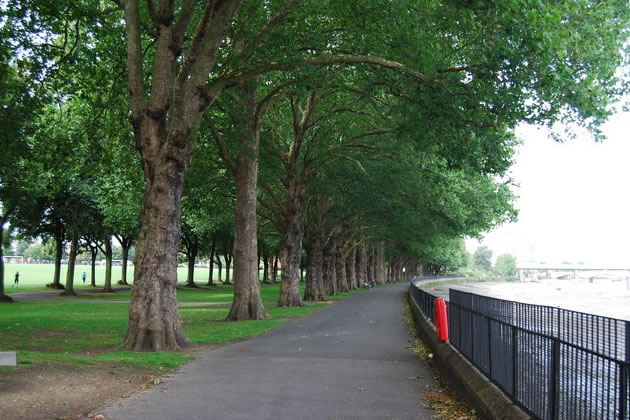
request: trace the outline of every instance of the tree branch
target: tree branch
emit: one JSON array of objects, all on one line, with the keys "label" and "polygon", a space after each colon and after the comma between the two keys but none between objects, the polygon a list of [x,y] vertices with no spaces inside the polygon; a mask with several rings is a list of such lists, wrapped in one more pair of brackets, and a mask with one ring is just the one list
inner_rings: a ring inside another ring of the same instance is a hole
[{"label": "tree branch", "polygon": [[138,0],[127,0],[125,3],[125,19],[127,31],[127,56],[128,86],[130,95],[132,119],[135,130],[139,130],[140,119],[144,112],[145,104],[145,92],[142,67],[142,48],[140,32],[140,16]]},{"label": "tree branch", "polygon": [[219,153],[222,159],[228,168],[232,173],[235,177],[237,174],[237,168],[226,149],[225,144],[221,135],[215,127],[211,124],[209,124],[210,131],[215,139]]}]

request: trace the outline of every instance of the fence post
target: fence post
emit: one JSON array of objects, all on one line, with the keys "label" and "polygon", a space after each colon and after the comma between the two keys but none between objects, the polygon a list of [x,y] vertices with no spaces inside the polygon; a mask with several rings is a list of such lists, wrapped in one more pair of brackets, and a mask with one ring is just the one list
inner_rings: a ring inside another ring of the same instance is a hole
[{"label": "fence post", "polygon": [[518,330],[516,326],[513,325],[511,326],[512,330],[512,395],[519,401],[519,397],[517,394],[517,390],[518,382],[517,378],[518,360]]},{"label": "fence post", "polygon": [[556,420],[559,411],[558,408],[559,380],[560,358],[560,341],[555,337],[552,342],[551,363],[550,369],[551,373],[549,384],[549,398],[548,402],[550,413],[550,420]]},{"label": "fence post", "polygon": [[628,382],[630,358],[630,321],[625,321],[625,363],[621,364],[620,375],[620,386],[621,384],[620,393],[620,401],[619,420],[625,420],[628,415],[627,411],[628,401]]},{"label": "fence post", "polygon": [[491,332],[492,326],[492,321],[488,316],[487,320],[488,326],[488,370],[490,378],[494,378],[493,374],[492,363],[492,336]]}]

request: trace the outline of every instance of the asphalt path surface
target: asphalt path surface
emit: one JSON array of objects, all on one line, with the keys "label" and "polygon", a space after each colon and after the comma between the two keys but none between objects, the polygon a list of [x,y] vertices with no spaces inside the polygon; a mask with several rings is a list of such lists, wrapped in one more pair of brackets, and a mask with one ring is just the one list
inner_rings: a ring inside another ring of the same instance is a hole
[{"label": "asphalt path surface", "polygon": [[265,334],[203,353],[158,384],[145,392],[116,402],[95,412],[109,419],[131,420],[140,419],[344,419],[431,419],[434,412],[426,407],[421,395],[427,387],[435,385],[430,368],[407,348],[412,336],[403,320],[403,291],[408,288],[408,284],[396,284],[370,290],[334,304],[307,317],[292,321]]}]

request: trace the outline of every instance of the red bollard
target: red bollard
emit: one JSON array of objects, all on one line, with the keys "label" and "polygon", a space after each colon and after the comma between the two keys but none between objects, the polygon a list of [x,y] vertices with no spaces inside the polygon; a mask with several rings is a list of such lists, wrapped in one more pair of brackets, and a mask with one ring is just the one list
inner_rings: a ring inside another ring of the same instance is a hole
[{"label": "red bollard", "polygon": [[443,298],[435,298],[434,304],[435,310],[435,321],[437,337],[441,342],[445,342],[448,338],[448,322],[447,317],[446,304]]}]

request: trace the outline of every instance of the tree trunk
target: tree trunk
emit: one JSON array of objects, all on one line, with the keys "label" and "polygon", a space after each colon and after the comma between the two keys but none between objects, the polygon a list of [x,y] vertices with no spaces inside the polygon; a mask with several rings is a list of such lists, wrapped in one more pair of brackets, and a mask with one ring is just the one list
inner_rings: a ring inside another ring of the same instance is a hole
[{"label": "tree trunk", "polygon": [[348,254],[346,261],[346,274],[348,286],[350,290],[357,289],[358,285],[357,286],[356,269],[356,258],[357,250],[355,246]]},{"label": "tree trunk", "polygon": [[54,270],[53,281],[50,285],[51,288],[58,289],[64,289],[64,286],[60,283],[61,271],[61,261],[63,257],[63,234],[64,236],[63,229],[61,232],[57,232],[55,236],[55,266]]},{"label": "tree trunk", "polygon": [[107,238],[104,240],[105,250],[105,258],[106,262],[105,267],[104,292],[113,292],[112,285],[112,264],[113,254],[112,247],[111,238]]},{"label": "tree trunk", "polygon": [[224,283],[225,285],[229,285],[231,284],[230,279],[231,278],[230,274],[230,269],[232,260],[232,256],[228,253],[230,252],[225,252],[224,257],[226,268],[226,274]]},{"label": "tree trunk", "polygon": [[379,284],[384,284],[386,281],[387,275],[386,277],[385,256],[385,252],[384,243],[380,242],[377,247],[376,258],[376,282]]},{"label": "tree trunk", "polygon": [[220,259],[220,257],[217,257],[217,261],[216,261],[218,268],[218,282],[221,283],[222,283],[222,277],[223,265]]},{"label": "tree trunk", "polygon": [[278,268],[279,260],[279,256],[277,251],[274,256],[273,264],[272,281],[273,283],[277,283],[278,281],[278,274],[279,266]]},{"label": "tree trunk", "polygon": [[214,265],[214,261],[216,245],[216,238],[217,237],[213,236],[210,254],[209,263],[209,274],[207,286],[214,286],[213,275]]},{"label": "tree trunk", "polygon": [[91,277],[90,281],[92,287],[96,287],[95,277],[96,267],[95,269],[96,264],[96,260],[98,255],[98,248],[96,247],[91,247],[90,245],[91,257]]},{"label": "tree trunk", "polygon": [[59,294],[63,295],[68,295],[75,296],[76,294],[73,287],[75,265],[79,236],[76,227],[73,227],[72,231],[71,246],[70,252],[68,260],[68,264],[65,287],[64,291]]},{"label": "tree trunk", "polygon": [[367,282],[370,284],[376,283],[375,280],[375,255],[374,248],[370,247],[369,248],[367,254],[366,266],[367,270]]},{"label": "tree trunk", "polygon": [[[126,349],[159,351],[164,350],[178,350],[191,345],[183,333],[176,297],[178,247],[181,233],[181,199],[185,174],[202,118],[221,90],[211,93],[207,89],[208,77],[215,65],[219,49],[232,23],[234,14],[241,4],[240,0],[207,3],[200,19],[194,19],[197,2],[183,2],[179,16],[175,17],[174,2],[148,3],[156,35],[155,52],[151,70],[144,65],[142,38],[142,17],[138,0],[126,0],[124,4],[126,31],[128,87],[131,109],[131,117],[136,145],[140,152],[145,180],[145,186],[135,262],[134,281],[127,333],[123,345]],[[191,44],[186,56],[182,56],[186,42]],[[145,78],[145,74],[151,74],[149,87]]]},{"label": "tree trunk", "polygon": [[257,174],[258,168],[259,134],[256,122],[256,103],[257,99],[256,90],[250,86],[241,88],[242,98],[247,106],[247,117],[243,131],[239,137],[239,145],[238,164],[236,170],[236,198],[235,221],[234,254],[234,292],[232,306],[227,318],[228,321],[252,320],[261,320],[269,318],[261,299],[258,270],[257,217],[256,213],[257,195]]},{"label": "tree trunk", "polygon": [[123,285],[128,285],[127,278],[127,268],[128,262],[129,252],[131,245],[131,240],[126,239],[121,242],[122,252],[122,260],[121,277],[121,281]]},{"label": "tree trunk", "polygon": [[187,278],[186,287],[190,287],[194,288],[198,286],[194,283],[194,274],[196,259],[196,252],[188,250],[187,255],[188,260],[187,269]]},{"label": "tree trunk", "polygon": [[337,295],[336,264],[336,241],[334,238],[330,238],[324,247],[324,262],[323,266],[324,282],[324,293],[327,295]]},{"label": "tree trunk", "polygon": [[361,287],[368,282],[367,273],[367,248],[364,242],[360,243],[358,252],[356,264],[357,270],[357,279],[358,287]]},{"label": "tree trunk", "polygon": [[305,242],[305,246],[307,257],[306,284],[304,299],[306,301],[321,301],[326,300],[326,296],[324,292],[323,277],[323,245],[321,236],[318,231],[307,233]]},{"label": "tree trunk", "polygon": [[269,268],[269,256],[265,253],[267,252],[263,252],[263,277],[262,282],[265,284],[269,284],[269,272],[268,274]]},{"label": "tree trunk", "polygon": [[129,310],[129,324],[123,348],[139,351],[146,350],[150,351],[177,350],[191,346],[184,335],[176,301],[177,260],[180,232],[181,198],[185,170],[184,163],[167,157],[160,165],[145,163],[146,181],[140,231],[138,237],[135,258],[134,283]]},{"label": "tree trunk", "polygon": [[346,257],[344,256],[342,247],[337,246],[337,254],[335,260],[336,277],[337,285],[337,289],[339,293],[346,292],[349,290],[346,273]]},{"label": "tree trunk", "polygon": [[13,299],[9,296],[5,294],[5,287],[4,278],[5,268],[4,264],[3,255],[4,225],[6,222],[6,214],[0,221],[0,302],[13,302]]},{"label": "tree trunk", "polygon": [[288,185],[287,207],[285,221],[285,229],[282,246],[281,255],[282,272],[281,281],[280,294],[278,306],[304,306],[300,296],[299,282],[300,264],[303,232],[302,227],[302,204],[303,190],[298,186],[297,175],[297,167],[294,171],[290,171]]}]

